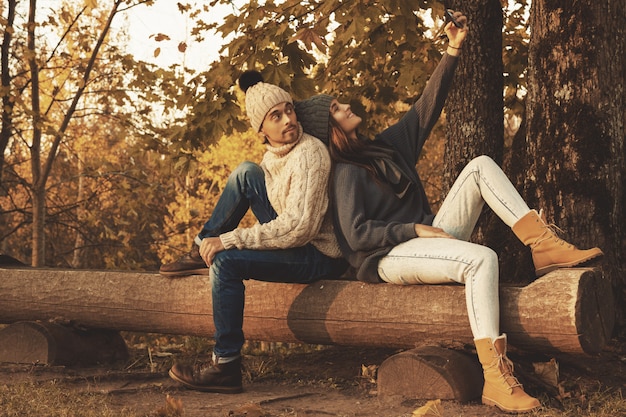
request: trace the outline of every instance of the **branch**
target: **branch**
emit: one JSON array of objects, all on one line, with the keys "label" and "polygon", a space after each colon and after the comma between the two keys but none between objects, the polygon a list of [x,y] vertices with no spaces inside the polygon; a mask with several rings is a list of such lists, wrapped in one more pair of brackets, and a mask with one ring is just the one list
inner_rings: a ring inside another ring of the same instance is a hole
[{"label": "branch", "polygon": [[81,82],[72,102],[65,116],[59,129],[55,135],[50,151],[43,170],[43,173],[37,185],[41,187],[46,181],[50,173],[60,143],[76,109],[77,104],[81,97],[88,83],[90,74],[92,70],[101,47],[110,29],[113,19],[117,13],[117,9],[123,0],[115,0],[114,4],[112,8],[106,23],[102,31],[91,56]]}]

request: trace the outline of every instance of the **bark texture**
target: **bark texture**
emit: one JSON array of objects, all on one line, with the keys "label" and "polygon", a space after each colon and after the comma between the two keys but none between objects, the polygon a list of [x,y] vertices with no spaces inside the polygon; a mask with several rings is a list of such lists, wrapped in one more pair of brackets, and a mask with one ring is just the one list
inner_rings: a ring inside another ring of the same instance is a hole
[{"label": "bark texture", "polygon": [[626,309],[624,296],[626,240],[624,227],[626,166],[624,145],[626,113],[624,109],[626,64],[626,0],[594,1],[590,0],[553,2],[545,0],[532,2],[530,21],[532,31],[529,52],[526,140],[525,144],[526,172],[523,184],[524,194],[533,207],[544,209],[550,219],[562,229],[570,241],[580,247],[600,246],[606,254],[605,271],[607,278],[611,280],[620,310],[620,321],[623,326]]}]

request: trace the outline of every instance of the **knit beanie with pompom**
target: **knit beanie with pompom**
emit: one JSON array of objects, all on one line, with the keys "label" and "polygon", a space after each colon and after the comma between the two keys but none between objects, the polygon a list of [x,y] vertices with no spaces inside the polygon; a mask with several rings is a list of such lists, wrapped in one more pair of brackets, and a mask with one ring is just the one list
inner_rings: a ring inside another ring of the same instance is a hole
[{"label": "knit beanie with pompom", "polygon": [[259,132],[264,119],[269,110],[278,104],[286,102],[294,104],[290,94],[281,88],[275,85],[263,82],[262,76],[258,71],[250,70],[243,73],[239,78],[239,86],[245,93],[245,102],[247,114],[253,129],[257,132]]}]

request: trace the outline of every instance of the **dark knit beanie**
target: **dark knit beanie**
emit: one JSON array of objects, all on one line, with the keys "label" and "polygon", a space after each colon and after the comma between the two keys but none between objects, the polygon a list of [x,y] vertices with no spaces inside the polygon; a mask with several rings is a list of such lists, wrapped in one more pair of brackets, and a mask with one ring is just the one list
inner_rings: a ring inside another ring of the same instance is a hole
[{"label": "dark knit beanie", "polygon": [[303,131],[319,139],[327,145],[329,142],[329,131],[330,105],[334,97],[326,94],[320,94],[303,101],[298,101],[294,103],[298,121],[302,125]]}]

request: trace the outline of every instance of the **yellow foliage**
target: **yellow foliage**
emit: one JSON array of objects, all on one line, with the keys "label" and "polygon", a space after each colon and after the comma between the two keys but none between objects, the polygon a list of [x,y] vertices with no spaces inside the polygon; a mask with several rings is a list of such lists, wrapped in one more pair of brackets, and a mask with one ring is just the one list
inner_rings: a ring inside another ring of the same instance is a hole
[{"label": "yellow foliage", "polygon": [[[207,150],[195,152],[193,156],[196,161],[196,168],[188,173],[185,183],[185,188],[181,189],[175,201],[167,206],[169,217],[165,220],[167,241],[158,248],[158,254],[163,263],[175,260],[183,253],[189,250],[194,238],[211,215],[213,208],[217,202],[231,172],[243,161],[260,162],[265,149],[257,134],[251,131],[241,133],[235,133],[229,136],[223,136],[215,145],[211,145]],[[249,212],[241,222],[241,226],[250,226],[256,221]]]}]

